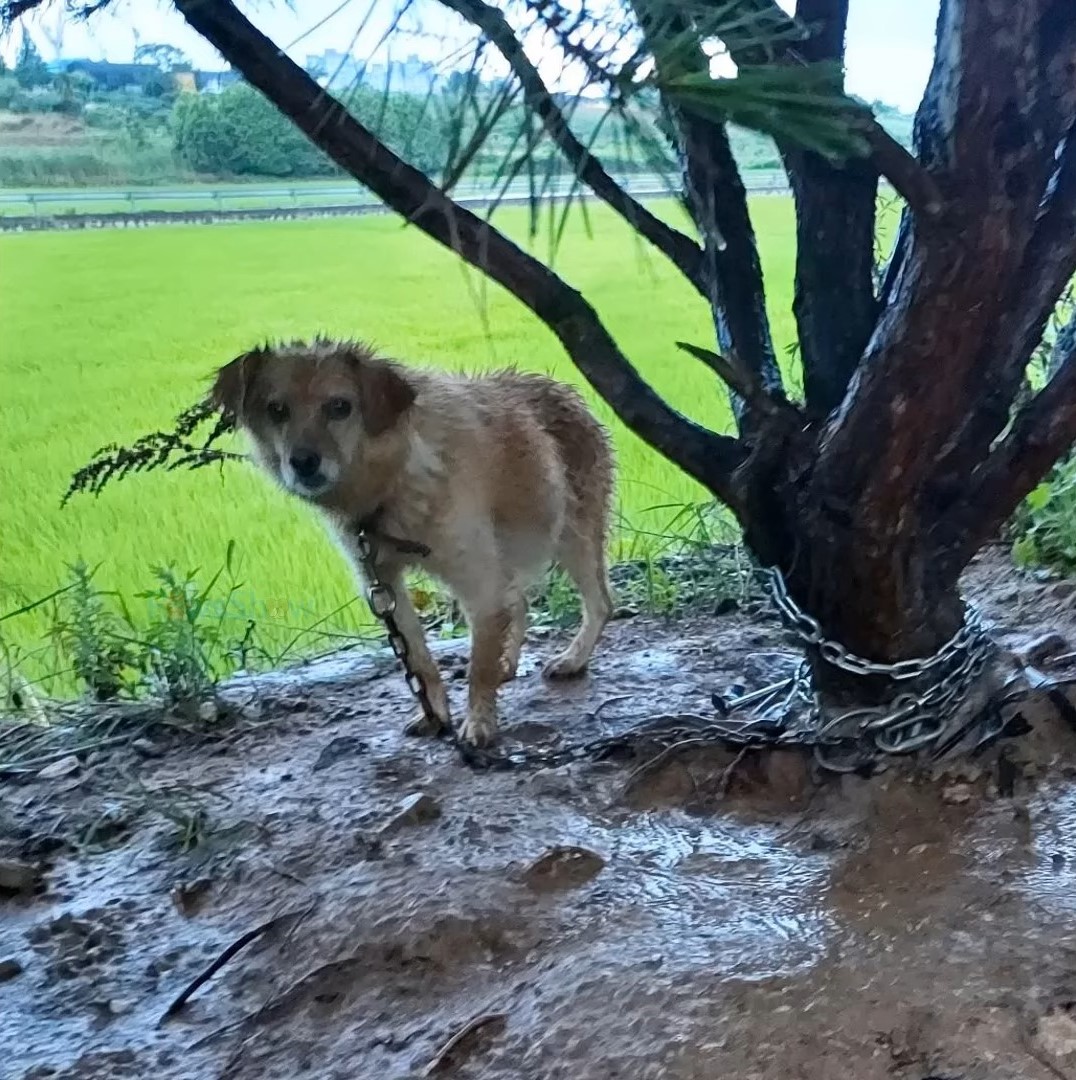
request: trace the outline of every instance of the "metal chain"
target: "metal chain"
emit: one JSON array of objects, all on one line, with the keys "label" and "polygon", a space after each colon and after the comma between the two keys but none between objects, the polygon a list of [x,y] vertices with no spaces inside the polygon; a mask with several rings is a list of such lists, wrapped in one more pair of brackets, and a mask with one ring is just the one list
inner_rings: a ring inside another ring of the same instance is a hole
[{"label": "metal chain", "polygon": [[390,648],[403,667],[407,686],[420,705],[427,720],[439,727],[441,722],[432,705],[424,678],[412,667],[408,643],[399,626],[395,616],[397,601],[394,589],[381,579],[376,563],[376,541],[367,529],[359,528],[354,536],[367,586],[366,597],[372,612],[384,625]]},{"label": "metal chain", "polygon": [[[665,748],[686,742],[718,741],[708,717],[686,715],[654,718],[622,734],[607,735],[551,749],[529,748],[510,751],[479,749],[459,739],[454,731],[448,733],[464,763],[475,768],[505,770],[529,768],[552,768],[583,760],[602,760],[619,751],[633,750],[643,740]],[[384,626],[391,650],[403,666],[407,687],[423,709],[424,716],[439,728],[443,725],[432,706],[424,678],[411,665],[409,647],[395,617],[397,600],[394,588],[381,578],[377,564],[377,539],[371,527],[360,523],[353,531],[356,546],[367,585],[366,597],[372,612]],[[406,550],[418,549],[418,545],[386,537],[393,545]]]},{"label": "metal chain", "polygon": [[887,706],[851,709],[827,719],[820,695],[815,691],[808,662],[801,662],[792,681],[792,695],[807,706],[807,718],[788,731],[785,738],[812,745],[819,763],[833,771],[855,771],[882,755],[901,755],[948,742],[961,732],[951,730],[964,703],[991,656],[993,645],[977,608],[966,603],[966,618],[960,629],[932,655],[889,663],[875,661],[853,654],[840,643],[826,638],[818,621],[804,611],[792,600],[780,570],[767,566],[758,572],[786,627],[793,631],[805,647],[815,650],[822,661],[848,673],[865,677],[881,676],[899,684],[933,679],[923,691],[899,693]]},{"label": "metal chain", "polygon": [[[828,719],[813,682],[809,662],[802,660],[792,677],[729,701],[714,697],[719,716],[712,719],[693,715],[657,718],[624,732],[552,749],[528,748],[509,752],[480,750],[449,734],[464,762],[472,767],[506,769],[555,767],[584,759],[599,760],[644,741],[663,746],[715,744],[740,748],[800,747],[812,750],[818,763],[831,772],[850,772],[872,767],[880,756],[908,754],[921,749],[946,745],[962,735],[963,729],[951,730],[960,708],[988,662],[993,646],[977,609],[968,603],[965,622],[953,637],[930,656],[886,663],[860,657],[824,635],[820,623],[800,608],[791,597],[781,572],[773,567],[759,568],[760,576],[786,627],[827,663],[853,675],[882,677],[907,685],[939,674],[921,693],[901,692],[887,707],[853,708]],[[428,720],[441,727],[424,679],[412,666],[408,644],[396,620],[397,597],[392,586],[381,579],[377,565],[377,540],[371,527],[360,524],[355,529],[355,542],[367,584],[366,595],[371,611],[384,624],[391,650],[403,666],[406,684]],[[755,714],[742,720],[731,715],[753,705]],[[400,547],[419,547],[388,538]]]}]

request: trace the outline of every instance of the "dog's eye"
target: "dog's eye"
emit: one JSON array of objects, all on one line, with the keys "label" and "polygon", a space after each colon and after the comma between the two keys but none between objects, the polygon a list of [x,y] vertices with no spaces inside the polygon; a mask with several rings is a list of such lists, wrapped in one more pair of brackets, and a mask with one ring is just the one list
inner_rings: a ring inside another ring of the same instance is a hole
[{"label": "dog's eye", "polygon": [[281,423],[287,420],[289,414],[288,407],[280,402],[272,401],[267,404],[266,410],[270,420],[277,423]]},{"label": "dog's eye", "polygon": [[325,403],[324,410],[325,414],[329,420],[340,420],[345,419],[351,414],[352,408],[351,402],[344,398],[334,398]]}]

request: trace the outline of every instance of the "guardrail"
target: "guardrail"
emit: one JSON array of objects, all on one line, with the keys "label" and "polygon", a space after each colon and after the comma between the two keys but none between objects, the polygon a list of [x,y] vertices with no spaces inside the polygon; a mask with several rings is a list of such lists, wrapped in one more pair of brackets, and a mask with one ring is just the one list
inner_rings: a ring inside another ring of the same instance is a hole
[{"label": "guardrail", "polygon": [[[234,185],[214,188],[186,187],[182,188],[76,189],[37,189],[0,192],[0,206],[17,206],[25,203],[32,214],[42,213],[42,206],[101,204],[121,204],[128,212],[137,212],[141,204],[152,203],[185,202],[222,211],[235,202],[267,202],[282,208],[307,205],[310,200],[323,200],[325,205],[339,205],[340,200],[353,201],[361,205],[379,201],[372,193],[355,184],[334,186],[294,184],[273,186]],[[664,189],[662,178],[655,174],[637,174],[618,177],[617,182],[628,191]],[[473,181],[456,187],[453,194],[460,198],[492,198],[497,184]],[[766,170],[764,174],[750,179],[764,189],[776,183],[784,187],[785,180],[780,172]],[[527,196],[530,190],[527,180],[516,180],[502,191],[505,197]],[[554,197],[567,195],[573,188],[572,178],[566,177],[548,194]]]},{"label": "guardrail", "polygon": [[[114,191],[0,193],[0,203],[29,202],[34,210],[28,215],[0,214],[0,231],[35,231],[138,226],[160,224],[188,224],[235,220],[264,220],[373,214],[388,212],[381,202],[369,193],[351,186],[343,187],[185,190],[156,191],[151,188],[122,193]],[[488,187],[457,188],[453,195],[458,204],[479,210],[494,204],[512,205],[529,204],[532,198],[525,183],[495,195]],[[622,186],[636,198],[659,198],[671,194],[668,185],[656,177],[622,178]],[[787,180],[780,174],[746,178],[747,191],[752,194],[787,193]],[[128,202],[123,210],[44,212],[40,202],[65,205],[76,202],[114,204]],[[570,182],[563,185],[561,191],[544,195],[543,201],[560,202],[570,197],[594,199],[588,188],[572,191]],[[183,201],[191,205],[184,209],[139,208],[137,199],[158,204]],[[228,207],[225,200],[264,201],[269,205],[258,207]],[[347,203],[328,203],[333,196],[353,198]]]}]

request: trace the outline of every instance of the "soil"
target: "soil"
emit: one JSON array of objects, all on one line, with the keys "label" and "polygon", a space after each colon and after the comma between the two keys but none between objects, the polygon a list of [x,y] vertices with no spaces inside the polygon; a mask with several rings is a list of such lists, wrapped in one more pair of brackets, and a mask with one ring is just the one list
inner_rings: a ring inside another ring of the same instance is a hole
[{"label": "soil", "polygon": [[[400,734],[411,707],[400,677],[380,662],[352,658],[223,688],[236,716],[224,737],[158,736],[0,785],[0,851],[15,887],[0,892],[0,1076],[13,1077],[463,1078],[467,1080],[1053,1080],[1076,1077],[1076,733],[1053,711],[1028,716],[1033,729],[972,760],[894,768],[874,777],[818,777],[792,752],[741,759],[714,750],[681,754],[638,774],[639,760],[586,761],[550,770],[472,772],[443,744]],[[543,683],[539,670],[556,637],[532,639],[519,679],[502,692],[504,741],[542,745],[620,729],[653,712],[706,712],[710,693],[736,683],[753,687],[788,669],[792,648],[770,616],[739,613],[669,622],[640,617],[613,623],[587,679],[561,687]],[[968,582],[1005,647],[1063,653],[1076,638],[1072,586],[1023,578],[990,556],[974,567]],[[454,677],[465,671],[465,647],[452,643],[440,658]],[[218,958],[222,966],[173,1011],[168,1008]],[[20,888],[19,861],[32,869]]]}]

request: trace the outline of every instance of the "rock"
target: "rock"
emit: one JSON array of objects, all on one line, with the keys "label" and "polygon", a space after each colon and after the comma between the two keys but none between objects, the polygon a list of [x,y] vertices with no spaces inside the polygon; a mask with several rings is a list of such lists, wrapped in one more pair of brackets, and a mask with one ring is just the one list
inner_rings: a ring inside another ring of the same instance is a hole
[{"label": "rock", "polygon": [[1076,1020],[1071,1009],[1065,1006],[1061,1006],[1048,1010],[1038,1022],[1034,1042],[1046,1057],[1061,1065],[1069,1065],[1076,1061]]},{"label": "rock", "polygon": [[10,859],[0,859],[0,892],[13,893],[32,892],[40,879],[40,874],[37,868],[32,864],[18,860]]},{"label": "rock", "polygon": [[212,879],[205,877],[189,882],[180,882],[173,886],[171,893],[171,897],[173,904],[181,915],[188,916],[196,913],[204,901],[213,884]]},{"label": "rock", "polygon": [[37,774],[38,779],[47,780],[60,779],[74,774],[80,769],[81,765],[78,757],[72,754],[64,757],[42,768]]},{"label": "rock", "polygon": [[341,760],[366,753],[369,749],[368,743],[354,736],[342,736],[333,739],[323,748],[313,767],[313,772],[318,772],[330,767]]},{"label": "rock", "polygon": [[218,706],[215,700],[209,699],[199,704],[197,711],[197,717],[200,722],[207,724],[212,724],[219,718],[219,711]]},{"label": "rock", "polygon": [[7,958],[0,961],[0,983],[8,981],[20,975],[24,970],[23,964],[17,958]]},{"label": "rock", "polygon": [[131,1012],[135,1004],[130,999],[122,998],[116,998],[108,1000],[107,1007],[107,1011],[113,1016],[121,1016]]},{"label": "rock", "polygon": [[1056,631],[1049,631],[1037,636],[1024,639],[1012,650],[1022,664],[1036,667],[1041,666],[1051,658],[1071,651],[1069,643],[1063,635]]},{"label": "rock", "polygon": [[415,793],[403,799],[393,815],[380,830],[382,836],[389,835],[403,828],[431,823],[441,817],[441,806],[436,799],[425,793]]},{"label": "rock", "polygon": [[164,752],[163,748],[152,740],[147,738],[138,738],[131,743],[131,747],[142,756],[146,758],[158,758],[163,756]]},{"label": "rock", "polygon": [[601,855],[579,846],[552,846],[527,866],[522,875],[523,883],[533,890],[539,891],[577,887],[597,876],[605,866],[606,861]]},{"label": "rock", "polygon": [[1076,593],[1076,582],[1066,580],[1058,582],[1050,586],[1048,590],[1048,595],[1053,599],[1063,602],[1071,601]]},{"label": "rock", "polygon": [[950,805],[964,805],[971,801],[973,794],[973,789],[969,784],[963,783],[956,783],[945,788],[942,793],[942,798],[944,802]]}]

